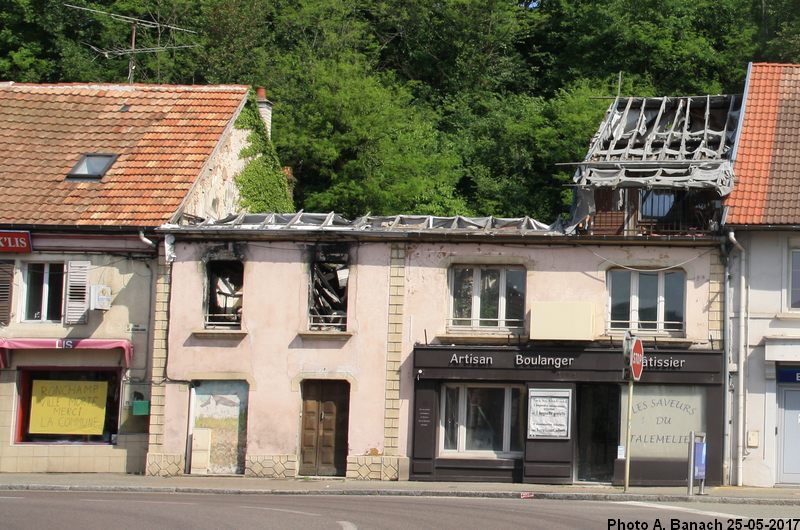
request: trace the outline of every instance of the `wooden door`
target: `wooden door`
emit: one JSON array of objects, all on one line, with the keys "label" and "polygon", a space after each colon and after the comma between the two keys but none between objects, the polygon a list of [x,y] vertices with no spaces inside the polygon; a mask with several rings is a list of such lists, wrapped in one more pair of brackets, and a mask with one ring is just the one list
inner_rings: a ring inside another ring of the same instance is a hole
[{"label": "wooden door", "polygon": [[346,460],[348,447],[349,383],[342,381],[309,380],[303,382],[302,393],[303,403],[302,412],[300,470],[300,475],[329,476],[344,476],[346,472]]}]

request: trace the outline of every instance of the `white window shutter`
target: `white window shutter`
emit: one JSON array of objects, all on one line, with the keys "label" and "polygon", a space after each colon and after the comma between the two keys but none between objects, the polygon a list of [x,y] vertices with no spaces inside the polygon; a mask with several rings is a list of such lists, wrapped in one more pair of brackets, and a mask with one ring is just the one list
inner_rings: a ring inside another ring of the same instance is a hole
[{"label": "white window shutter", "polygon": [[2,260],[0,263],[0,326],[5,326],[10,323],[13,288],[14,262],[9,260]]},{"label": "white window shutter", "polygon": [[85,324],[87,321],[89,302],[89,290],[88,275],[91,262],[87,261],[69,261],[67,265],[66,293],[65,300],[65,316],[64,320],[65,324]]}]

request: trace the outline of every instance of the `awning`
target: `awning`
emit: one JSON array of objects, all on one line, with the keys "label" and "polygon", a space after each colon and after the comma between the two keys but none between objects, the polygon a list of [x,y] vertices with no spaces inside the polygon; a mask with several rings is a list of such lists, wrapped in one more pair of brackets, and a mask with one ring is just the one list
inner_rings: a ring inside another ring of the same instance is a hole
[{"label": "awning", "polygon": [[0,369],[4,369],[10,365],[9,354],[9,350],[22,349],[112,349],[119,348],[123,350],[124,354],[124,366],[128,367],[132,361],[133,355],[133,345],[131,341],[123,339],[56,339],[24,338],[4,339],[0,338]]}]

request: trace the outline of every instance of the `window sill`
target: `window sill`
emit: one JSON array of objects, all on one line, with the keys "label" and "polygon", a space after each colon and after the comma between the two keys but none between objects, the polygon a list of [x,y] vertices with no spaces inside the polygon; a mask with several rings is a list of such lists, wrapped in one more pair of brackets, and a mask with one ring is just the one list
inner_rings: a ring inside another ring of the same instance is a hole
[{"label": "window sill", "polygon": [[225,339],[240,340],[248,334],[247,330],[241,329],[196,329],[191,332],[194,337],[201,339]]},{"label": "window sill", "polygon": [[443,344],[473,344],[477,343],[494,344],[513,344],[521,341],[528,341],[528,336],[524,330],[495,330],[487,331],[471,329],[462,331],[451,329],[444,334],[435,336],[435,340]]},{"label": "window sill", "polygon": [[312,339],[334,340],[347,341],[353,334],[352,332],[342,331],[324,331],[304,330],[298,332],[298,336],[304,339]]},{"label": "window sill", "polygon": [[[694,342],[682,333],[654,332],[645,332],[639,331],[637,332],[632,332],[634,337],[644,340],[653,340],[666,343],[683,343]],[[620,340],[624,339],[625,331],[606,331],[604,337]]]},{"label": "window sill", "polygon": [[775,314],[775,318],[779,320],[800,320],[800,312],[783,312]]},{"label": "window sill", "polygon": [[443,459],[454,459],[452,460],[465,459],[496,460],[500,461],[505,460],[513,460],[523,458],[523,452],[505,452],[483,451],[465,451],[459,452],[455,451],[441,450],[436,458]]}]

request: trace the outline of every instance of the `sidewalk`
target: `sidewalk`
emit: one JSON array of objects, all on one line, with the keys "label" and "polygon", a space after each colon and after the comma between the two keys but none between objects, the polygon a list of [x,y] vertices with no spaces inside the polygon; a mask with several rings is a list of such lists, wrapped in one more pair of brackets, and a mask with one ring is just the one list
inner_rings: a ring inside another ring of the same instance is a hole
[{"label": "sidewalk", "polygon": [[563,486],[528,484],[431,482],[397,482],[365,481],[323,478],[273,479],[220,476],[199,476],[157,477],[121,474],[60,474],[0,473],[0,491],[44,491],[48,490],[128,492],[302,495],[378,495],[488,497],[558,499],[608,501],[683,502],[711,502],[745,504],[800,505],[800,488],[706,487],[707,496],[689,496],[685,487],[633,487],[626,493],[619,487],[592,484]]}]

